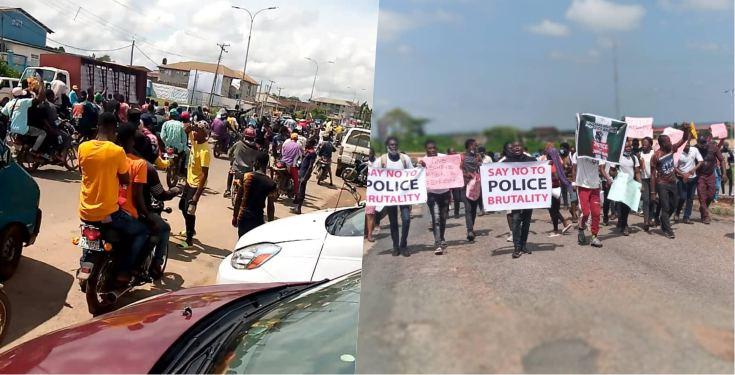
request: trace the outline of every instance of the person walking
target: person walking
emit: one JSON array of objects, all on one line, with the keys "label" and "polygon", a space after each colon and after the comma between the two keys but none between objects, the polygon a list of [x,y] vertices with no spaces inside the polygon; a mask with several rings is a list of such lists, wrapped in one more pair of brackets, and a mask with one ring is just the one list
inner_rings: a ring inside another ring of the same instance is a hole
[{"label": "person walking", "polygon": [[317,157],[316,144],[316,140],[312,139],[307,141],[304,153],[299,168],[299,187],[298,192],[294,200],[294,205],[291,210],[291,212],[300,215],[303,203],[304,203],[308,181],[310,179]]},{"label": "person walking", "polygon": [[[431,216],[432,230],[434,238],[435,255],[441,255],[446,251],[447,245],[445,238],[445,232],[451,194],[449,189],[427,189],[427,204]],[[436,143],[432,140],[428,140],[425,144],[425,158],[431,158],[446,155],[437,153]],[[426,165],[423,160],[419,162],[425,169]]]},{"label": "person walking", "polygon": [[657,219],[653,220],[656,217],[657,207],[656,201],[651,199],[651,192],[655,190],[654,186],[651,183],[651,160],[654,154],[652,147],[654,141],[649,137],[645,137],[642,142],[639,158],[641,165],[640,169],[642,189],[641,201],[642,201],[644,221],[643,226],[644,231],[648,232],[652,226],[656,226]]},{"label": "person walking", "polygon": [[266,211],[267,219],[269,222],[274,220],[275,208],[275,202],[277,199],[277,185],[271,178],[266,175],[266,171],[269,160],[269,155],[265,152],[260,152],[255,159],[254,170],[245,174],[243,178],[243,182],[235,193],[236,195],[233,213],[232,225],[238,228],[238,239],[253,229],[265,223],[264,218],[264,208]]},{"label": "person walking", "polygon": [[658,199],[661,210],[659,221],[662,229],[665,236],[671,239],[676,238],[670,223],[670,217],[678,203],[676,174],[676,170],[674,160],[674,153],[683,143],[688,141],[690,132],[689,129],[684,129],[684,136],[676,145],[672,145],[669,136],[665,135],[659,136],[658,141],[660,148],[654,155],[651,160],[652,185],[656,188],[651,194],[652,199]]},{"label": "person walking", "polygon": [[[633,154],[633,144],[632,139],[627,139],[624,148],[623,154],[619,161],[618,168],[620,173],[624,173],[634,179],[635,181],[640,182],[640,161],[638,157]],[[629,207],[623,202],[618,202],[618,215],[617,230],[624,236],[630,236],[630,229],[628,223],[628,218],[631,210],[637,210],[637,207]]]},{"label": "person walking", "polygon": [[[716,187],[716,182],[715,169],[722,167],[721,163],[723,159],[719,146],[715,144],[706,136],[700,135],[697,142],[697,147],[703,159],[702,165],[698,171],[697,191],[700,207],[700,211],[701,219],[704,224],[710,224],[711,220],[709,210],[709,206],[712,202],[714,198]],[[724,178],[728,178],[725,174]]]},{"label": "person walking", "polygon": [[476,194],[482,188],[479,186],[480,180],[479,171],[482,160],[477,152],[477,142],[473,139],[466,139],[465,146],[466,151],[462,155],[461,166],[463,173],[465,185],[462,192],[465,209],[465,216],[467,235],[467,240],[472,243],[475,239],[474,224],[476,219],[478,206],[481,199],[481,194]]},{"label": "person walking", "polygon": [[181,195],[179,206],[185,220],[186,230],[179,235],[185,235],[186,247],[193,247],[193,238],[195,235],[196,209],[200,198],[205,188],[209,172],[209,167],[212,156],[210,148],[207,142],[208,134],[208,124],[202,120],[194,124],[188,124],[185,130],[190,137],[191,143],[187,166],[187,176],[185,185]]},{"label": "person walking", "polygon": [[[512,226],[513,248],[512,258],[517,259],[524,253],[529,254],[533,253],[527,246],[527,242],[533,210],[531,209],[519,209],[511,211],[512,221]],[[503,161],[505,163],[530,162],[537,159],[524,153],[523,147],[520,141],[514,141],[510,146],[510,152]]]},{"label": "person walking", "polygon": [[[589,244],[594,247],[602,247],[602,242],[598,237],[600,221],[600,198],[601,180],[600,175],[604,176],[607,183],[611,185],[612,181],[604,167],[605,162],[601,162],[595,159],[584,157],[576,157],[573,167],[574,184],[576,188],[582,214],[578,222],[578,242],[581,246]],[[588,241],[585,233],[588,219],[590,220],[591,241]]]},{"label": "person walking", "polygon": [[724,167],[726,173],[723,175],[727,178],[722,180],[722,191],[725,195],[725,185],[727,184],[729,189],[727,195],[733,196],[733,167],[735,163],[735,152],[729,148],[728,142],[724,142],[721,152],[725,161],[726,166]]},{"label": "person walking", "polygon": [[[572,222],[577,224],[578,218],[578,199],[576,191],[571,185],[571,182],[569,186],[562,185],[562,196],[566,205],[568,206]],[[568,181],[573,181],[573,159],[577,157],[571,150],[569,143],[561,143],[559,151],[559,154],[562,160],[563,173]]]},{"label": "person walking", "polygon": [[[553,230],[549,237],[554,237],[565,234],[572,228],[573,224],[560,213],[562,189],[573,190],[571,184],[567,179],[563,170],[563,162],[559,153],[550,142],[545,147],[544,153],[551,167],[552,187],[552,203],[549,212],[552,222]],[[563,228],[560,232],[559,227],[560,222],[563,226]],[[558,190],[558,194],[553,193]]]},{"label": "person walking", "polygon": [[[410,253],[407,247],[407,239],[410,227],[410,219],[411,205],[401,205],[399,206],[388,206],[384,207],[388,216],[393,246],[392,255],[395,256],[402,255],[409,258]],[[387,169],[411,169],[413,166],[409,156],[399,151],[399,142],[397,138],[392,136],[387,138],[385,142],[387,153],[376,159],[373,167]],[[401,227],[399,231],[398,215],[400,210]]]},{"label": "person walking", "polygon": [[678,203],[675,215],[675,222],[680,222],[680,215],[683,207],[684,211],[683,224],[693,224],[690,220],[691,216],[694,196],[697,185],[697,171],[701,166],[703,159],[699,151],[696,147],[692,147],[687,143],[682,153],[679,158],[676,170],[677,178]]}]

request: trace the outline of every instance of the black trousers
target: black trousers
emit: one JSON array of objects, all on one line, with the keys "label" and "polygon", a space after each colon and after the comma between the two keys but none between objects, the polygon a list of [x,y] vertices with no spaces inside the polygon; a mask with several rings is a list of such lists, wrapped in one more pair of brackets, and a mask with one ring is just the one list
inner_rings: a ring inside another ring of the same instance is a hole
[{"label": "black trousers", "polygon": [[657,183],[656,189],[661,210],[660,217],[661,229],[665,232],[671,232],[672,228],[670,222],[670,217],[676,208],[678,203],[678,197],[677,186],[673,184]]},{"label": "black trousers", "polygon": [[606,182],[602,182],[603,192],[604,197],[603,210],[603,219],[606,223],[608,220],[610,209],[615,214],[619,213],[618,210],[618,203],[614,201],[608,200],[608,195],[610,186]]},{"label": "black trousers", "polygon": [[477,210],[481,197],[476,200],[472,200],[466,197],[466,187],[461,189],[462,198],[464,203],[465,213],[466,228],[468,233],[474,230],[474,225],[476,218],[477,214]]},{"label": "black trousers", "polygon": [[238,238],[242,236],[251,230],[256,228],[261,225],[265,223],[262,213],[258,215],[259,214],[251,214],[246,212],[242,219],[238,224]]},{"label": "black trousers", "polygon": [[560,212],[561,203],[561,199],[552,197],[552,201],[551,206],[548,210],[552,221],[554,232],[558,231],[558,226],[561,221],[562,224],[564,220],[562,215]]},{"label": "black trousers", "polygon": [[186,239],[190,241],[193,237],[195,232],[195,222],[196,220],[195,215],[190,215],[187,213],[187,209],[196,192],[197,188],[193,187],[186,183],[182,192],[179,204],[179,207],[182,212],[185,221],[186,233]]},{"label": "black trousers", "polygon": [[619,201],[618,205],[619,211],[618,209],[619,218],[618,216],[617,228],[622,229],[627,228],[628,226],[628,218],[631,211],[631,209],[625,204]]},{"label": "black trousers", "polygon": [[[407,239],[410,227],[410,206],[405,205],[403,206],[391,206],[385,207],[388,216],[392,240],[393,244],[393,248],[407,248]],[[400,208],[401,226],[401,232],[399,235],[398,213]],[[400,235],[400,243],[399,241],[399,237]]]},{"label": "black trousers", "polygon": [[434,241],[435,245],[438,245],[445,241],[444,234],[445,236],[446,223],[448,215],[449,207],[450,192],[440,194],[428,193],[427,196],[427,203],[432,220],[432,228],[434,236]]},{"label": "black trousers", "polygon": [[297,196],[294,199],[294,203],[300,206],[303,204],[305,196],[307,184],[310,176],[310,173],[309,175],[303,176],[299,176],[299,187]]},{"label": "black trousers", "polygon": [[460,207],[460,202],[464,201],[463,200],[462,195],[463,188],[453,188],[455,189],[451,189],[452,199],[453,201],[454,215],[457,216],[459,215]]},{"label": "black trousers", "polygon": [[512,231],[514,248],[520,250],[525,248],[529,232],[531,219],[533,210],[529,209],[523,210],[512,210]]},{"label": "black trousers", "polygon": [[652,186],[651,185],[651,179],[649,178],[647,179],[642,179],[641,181],[643,188],[641,199],[642,205],[643,205],[644,221],[645,224],[649,224],[652,218],[657,218],[659,212],[656,201],[652,200],[651,197]]}]

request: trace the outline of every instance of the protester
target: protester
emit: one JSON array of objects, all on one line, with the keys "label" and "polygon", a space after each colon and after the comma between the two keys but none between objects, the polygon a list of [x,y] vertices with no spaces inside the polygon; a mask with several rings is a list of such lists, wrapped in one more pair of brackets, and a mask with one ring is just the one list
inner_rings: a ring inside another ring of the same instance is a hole
[{"label": "protester", "polygon": [[[434,238],[435,255],[441,255],[447,250],[447,244],[445,238],[445,232],[451,194],[449,189],[427,189],[427,204],[431,218],[431,227]],[[436,144],[432,139],[425,142],[425,158],[439,157],[446,155],[437,153]],[[423,160],[420,162],[423,167],[427,167]]]},{"label": "protester", "polygon": [[655,153],[651,160],[651,181],[656,190],[651,193],[652,200],[657,198],[662,211],[659,218],[663,234],[671,239],[676,238],[670,223],[670,217],[678,205],[676,171],[674,160],[674,153],[683,144],[689,140],[690,131],[687,127],[684,132],[684,136],[676,145],[672,145],[669,136],[665,135],[659,136],[658,141],[660,148]]},{"label": "protester", "polygon": [[[506,239],[507,242],[513,242],[513,219],[511,210],[506,210],[506,220],[508,225],[509,231],[509,235]],[[505,142],[503,146],[503,150],[501,153],[501,157],[497,162],[503,162],[510,156],[512,152],[511,147],[513,142]]]},{"label": "protester", "polygon": [[733,196],[733,180],[734,176],[733,173],[735,162],[735,152],[729,148],[728,142],[725,142],[722,148],[721,152],[726,163],[725,173],[726,179],[722,179],[722,191],[725,195],[725,185],[727,184],[729,188],[727,195]]},{"label": "protester", "polygon": [[[709,206],[714,199],[716,187],[716,181],[715,170],[722,161],[723,157],[718,146],[712,143],[707,136],[699,135],[696,148],[697,147],[703,159],[703,161],[698,171],[697,190],[700,208],[701,219],[704,224],[710,224],[711,220],[709,210]],[[722,169],[722,164],[718,167]]]},{"label": "protester", "polygon": [[[519,258],[523,253],[532,254],[532,251],[527,246],[527,242],[533,210],[531,209],[512,210],[512,224],[513,248],[512,258]],[[536,159],[528,155],[523,152],[523,147],[520,141],[515,141],[510,146],[510,152],[502,162],[509,163],[537,161]]]},{"label": "protester", "polygon": [[298,137],[298,133],[291,133],[290,139],[284,142],[281,148],[281,160],[289,170],[290,175],[293,182],[294,196],[298,194],[299,184],[299,175],[298,162],[302,155],[302,151],[301,147],[297,141]]},{"label": "protester", "polygon": [[[603,202],[602,207],[602,226],[608,226],[610,219],[615,220],[617,219],[619,210],[618,206],[618,202],[612,201],[608,196],[613,182],[601,181]],[[617,177],[618,171],[618,166],[607,163],[606,162],[603,167],[607,173],[613,180]]]},{"label": "protester", "polygon": [[643,208],[644,221],[643,226],[644,231],[648,232],[652,226],[656,226],[658,221],[657,215],[656,214],[658,205],[655,200],[651,199],[651,192],[655,191],[655,187],[651,184],[651,160],[654,154],[652,147],[654,141],[649,137],[645,137],[642,142],[642,146],[639,158],[641,165],[641,177],[642,191],[641,200]]},{"label": "protester", "polygon": [[478,205],[481,199],[479,181],[480,178],[479,173],[480,166],[482,161],[480,156],[477,152],[477,142],[473,139],[469,139],[465,141],[466,152],[462,154],[461,167],[463,173],[465,186],[462,191],[465,210],[465,218],[467,234],[467,240],[472,243],[475,239],[474,226],[476,218]]},{"label": "protester", "polygon": [[[581,246],[589,244],[594,247],[602,247],[602,241],[598,238],[600,219],[600,196],[601,182],[600,175],[604,176],[607,183],[611,184],[612,180],[604,168],[604,162],[600,163],[598,160],[585,157],[578,157],[574,159],[573,175],[582,214],[578,222],[578,242]],[[588,241],[585,233],[588,219],[590,219],[591,241]]]},{"label": "protester", "polygon": [[[459,215],[460,209],[460,203],[463,201],[462,196],[462,192],[463,188],[455,188],[451,189],[451,200],[450,204],[453,204],[454,219],[457,219],[461,216]],[[453,155],[457,152],[452,148],[447,149],[447,155]]]},{"label": "protester", "polygon": [[[372,205],[366,205],[365,209],[366,221],[366,238],[368,242],[374,242],[373,234],[377,226],[378,230],[379,228],[378,220],[377,214],[376,207]],[[368,162],[370,166],[374,165],[376,159],[375,154],[373,147],[369,148]]]},{"label": "protester", "polygon": [[[573,181],[573,160],[576,156],[571,150],[570,145],[566,142],[560,144],[559,154],[562,160],[562,167],[565,178],[569,181]],[[568,204],[570,216],[573,223],[577,223],[578,219],[578,197],[576,191],[573,187],[562,184],[562,196],[564,199],[565,204]]]},{"label": "protester", "polygon": [[[551,167],[552,187],[552,191],[558,191],[558,195],[552,192],[552,203],[549,212],[552,221],[553,231],[549,237],[553,237],[567,233],[572,228],[573,224],[560,213],[562,188],[573,190],[571,184],[566,177],[563,170],[563,162],[559,153],[550,142],[547,144],[543,152]],[[559,231],[559,223],[563,224],[563,229]]]},{"label": "protester", "polygon": [[[402,255],[409,258],[410,253],[407,247],[407,239],[410,227],[410,219],[411,206],[407,205],[399,206],[388,206],[384,208],[388,215],[393,245],[392,256]],[[387,169],[409,169],[413,167],[412,163],[409,156],[399,151],[399,143],[397,138],[391,136],[387,138],[385,142],[387,153],[376,159],[373,167]],[[401,226],[400,239],[399,236],[398,213],[400,210]]]},{"label": "protester", "polygon": [[678,203],[675,216],[675,222],[680,222],[680,215],[683,207],[684,209],[683,223],[688,224],[692,224],[690,220],[691,216],[694,196],[697,185],[697,171],[701,166],[703,159],[697,147],[691,147],[688,142],[679,158],[676,170],[677,177]]},{"label": "protester", "polygon": [[[194,124],[187,124],[185,131],[189,136],[191,141],[191,147],[188,159],[187,177],[181,197],[179,205],[185,220],[186,230],[179,235],[185,235],[187,248],[193,246],[193,238],[196,234],[195,228],[197,204],[205,188],[209,172],[209,167],[211,160],[211,151],[207,142],[208,134],[209,131],[207,122],[201,121]],[[186,122],[188,122],[188,116],[183,116]]]},{"label": "protester", "polygon": [[72,105],[76,104],[78,101],[78,95],[77,91],[79,90],[77,85],[73,85],[71,90],[69,93],[69,98]]},{"label": "protester", "polygon": [[[633,154],[633,144],[632,139],[627,139],[624,147],[623,154],[619,160],[618,167],[620,173],[624,173],[634,179],[635,181],[640,182],[640,161],[638,157]],[[619,207],[617,228],[620,233],[625,236],[629,236],[630,232],[630,228],[628,224],[628,218],[632,209],[637,211],[637,207],[629,207],[623,202],[619,202],[618,209]]]},{"label": "protester", "polygon": [[264,152],[260,152],[257,156],[254,163],[254,170],[245,174],[243,178],[243,182],[236,193],[235,203],[233,213],[232,225],[238,228],[238,237],[241,237],[251,230],[265,223],[264,218],[264,211],[267,205],[267,221],[274,221],[275,206],[274,203],[277,198],[277,186],[275,182],[268,177],[265,173],[268,163],[268,155]]}]

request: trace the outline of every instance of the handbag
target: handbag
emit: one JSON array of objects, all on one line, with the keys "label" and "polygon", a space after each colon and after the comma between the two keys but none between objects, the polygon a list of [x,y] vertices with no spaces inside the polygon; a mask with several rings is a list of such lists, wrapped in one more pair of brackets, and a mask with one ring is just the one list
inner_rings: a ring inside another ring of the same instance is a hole
[{"label": "handbag", "polygon": [[479,199],[481,194],[481,188],[480,177],[478,173],[474,173],[472,179],[469,180],[466,189],[466,197],[471,200],[475,201]]}]

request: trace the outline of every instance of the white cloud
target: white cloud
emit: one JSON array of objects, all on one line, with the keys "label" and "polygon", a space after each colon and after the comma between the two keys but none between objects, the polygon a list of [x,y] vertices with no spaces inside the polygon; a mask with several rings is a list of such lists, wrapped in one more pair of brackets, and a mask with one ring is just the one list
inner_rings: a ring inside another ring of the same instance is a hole
[{"label": "white cloud", "polygon": [[669,10],[684,10],[707,11],[716,11],[727,10],[731,8],[733,4],[733,0],[659,0],[659,5],[663,8]]},{"label": "white cloud", "polygon": [[618,4],[614,2],[606,0],[574,0],[566,12],[566,18],[583,26],[594,31],[600,32],[613,31],[628,31],[637,28],[641,20],[645,14],[645,9],[642,5],[626,4]]},{"label": "white cloud", "polygon": [[538,24],[529,26],[527,29],[529,31],[536,34],[557,37],[561,37],[569,35],[569,29],[566,25],[559,23],[554,22],[547,19],[545,19]]},{"label": "white cloud", "polygon": [[[372,102],[378,8],[378,0],[362,0],[345,3],[334,0],[252,0],[233,3],[254,10],[278,5],[276,10],[264,11],[257,16],[253,29],[247,72],[258,81],[274,80],[274,91],[281,86],[283,95],[309,98],[315,66],[304,58],[309,57],[319,61],[319,74],[314,95],[348,99],[353,99],[353,90],[346,87],[357,87],[359,99]],[[216,63],[219,51],[217,43],[229,43],[228,52],[223,54],[223,64],[237,71],[242,71],[250,22],[246,12],[232,9],[233,2],[222,0],[152,0],[148,2],[121,0],[114,2],[106,0],[66,0],[62,3],[21,0],[7,0],[5,5],[21,7],[56,32],[48,36],[52,39],[73,46],[88,49],[111,49],[129,45],[134,31],[137,45],[143,52],[134,51],[134,64],[154,68],[165,57],[170,62],[193,60]],[[94,53],[98,55],[109,54],[114,61],[127,64],[130,57],[130,49],[126,48],[118,51]],[[67,51],[87,55],[91,53],[65,47]],[[75,21],[74,15],[78,6],[83,7]],[[48,45],[57,46],[53,41],[48,40]],[[336,64],[326,64],[330,59]]]},{"label": "white cloud", "polygon": [[379,43],[395,41],[402,33],[436,23],[449,24],[461,21],[461,17],[457,14],[440,9],[437,9],[431,12],[420,11],[416,11],[409,13],[404,13],[382,9],[379,13],[378,28],[379,32],[378,39]]}]

